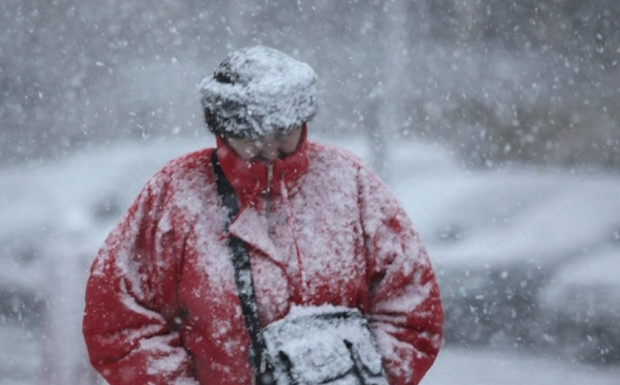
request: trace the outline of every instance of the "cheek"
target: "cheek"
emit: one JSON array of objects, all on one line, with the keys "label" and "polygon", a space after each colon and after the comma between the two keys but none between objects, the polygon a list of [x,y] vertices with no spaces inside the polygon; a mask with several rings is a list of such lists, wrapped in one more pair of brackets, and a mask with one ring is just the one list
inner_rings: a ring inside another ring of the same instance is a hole
[{"label": "cheek", "polygon": [[239,143],[235,143],[235,144],[231,146],[235,152],[238,156],[245,160],[250,160],[257,156],[260,152],[260,149],[256,146],[252,144]]},{"label": "cheek", "polygon": [[295,151],[298,145],[301,138],[301,135],[294,135],[291,137],[287,138],[281,142],[279,147],[280,151],[284,153],[289,154]]},{"label": "cheek", "polygon": [[258,147],[254,146],[247,146],[244,150],[243,155],[245,159],[250,160],[254,158],[259,154],[261,150]]},{"label": "cheek", "polygon": [[280,146],[280,151],[286,154],[288,154],[292,153],[296,149],[298,142],[299,141],[289,141],[282,143]]}]

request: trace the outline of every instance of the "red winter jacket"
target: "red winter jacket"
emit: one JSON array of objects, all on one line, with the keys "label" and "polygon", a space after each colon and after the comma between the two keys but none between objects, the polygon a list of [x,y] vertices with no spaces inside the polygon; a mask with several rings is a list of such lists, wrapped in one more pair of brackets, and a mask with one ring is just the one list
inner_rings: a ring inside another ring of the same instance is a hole
[{"label": "red winter jacket", "polygon": [[[240,212],[230,226],[230,232],[245,241],[249,247],[260,322],[263,326],[286,315],[292,304],[309,305],[332,304],[358,308],[367,315],[384,359],[384,365],[391,385],[417,384],[434,361],[440,347],[443,316],[436,280],[425,250],[402,207],[375,174],[351,155],[339,149],[305,141],[295,153],[275,163],[272,183],[267,190],[267,174],[265,165],[240,160],[222,141],[218,141],[218,158],[240,201]],[[246,385],[252,383],[248,355],[249,338],[238,299],[225,230],[226,212],[219,204],[210,160],[213,149],[205,149],[173,160],[149,180],[122,220],[110,234],[93,264],[87,286],[83,330],[92,364],[111,385],[129,384],[134,385]]]}]

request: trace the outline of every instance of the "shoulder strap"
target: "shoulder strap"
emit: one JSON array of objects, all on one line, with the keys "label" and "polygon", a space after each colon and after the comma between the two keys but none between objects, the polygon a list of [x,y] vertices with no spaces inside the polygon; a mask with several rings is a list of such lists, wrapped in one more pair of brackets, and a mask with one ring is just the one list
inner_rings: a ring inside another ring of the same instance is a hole
[{"label": "shoulder strap", "polygon": [[[237,237],[231,235],[228,241],[228,246],[232,253],[232,260],[234,268],[235,281],[245,321],[250,337],[249,359],[257,384],[267,385],[272,378],[271,369],[266,360],[266,345],[259,326],[255,293],[251,271],[250,259],[244,242]],[[218,193],[222,206],[228,209],[228,216],[226,226],[227,230],[239,210],[237,199],[230,183],[224,174],[219,163],[216,149],[213,149],[212,161]]]}]

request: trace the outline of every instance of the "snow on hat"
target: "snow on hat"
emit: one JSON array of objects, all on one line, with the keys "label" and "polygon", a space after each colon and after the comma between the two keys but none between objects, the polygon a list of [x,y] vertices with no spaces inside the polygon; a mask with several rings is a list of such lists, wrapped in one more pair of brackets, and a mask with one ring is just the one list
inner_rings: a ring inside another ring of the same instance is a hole
[{"label": "snow on hat", "polygon": [[282,132],[295,128],[308,121],[315,115],[317,110],[316,75],[311,67],[277,50],[261,46],[254,46],[232,52],[219,66],[213,75],[202,80],[199,87],[206,124],[214,134],[227,138],[256,139],[275,132]]}]

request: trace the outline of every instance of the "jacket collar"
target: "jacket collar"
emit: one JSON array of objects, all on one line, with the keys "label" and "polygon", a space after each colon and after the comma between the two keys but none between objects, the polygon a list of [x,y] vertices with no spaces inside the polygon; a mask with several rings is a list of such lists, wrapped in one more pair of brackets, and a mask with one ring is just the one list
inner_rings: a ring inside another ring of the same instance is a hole
[{"label": "jacket collar", "polygon": [[219,137],[216,138],[218,159],[225,175],[231,184],[239,200],[241,210],[249,205],[256,205],[259,198],[269,192],[270,196],[280,195],[284,186],[288,191],[296,185],[297,180],[306,172],[308,167],[307,146],[307,131],[304,127],[299,145],[295,152],[283,159],[278,159],[272,162],[272,176],[269,184],[268,167],[266,163],[258,161],[247,161],[237,156],[233,149],[229,147],[225,140]]}]

